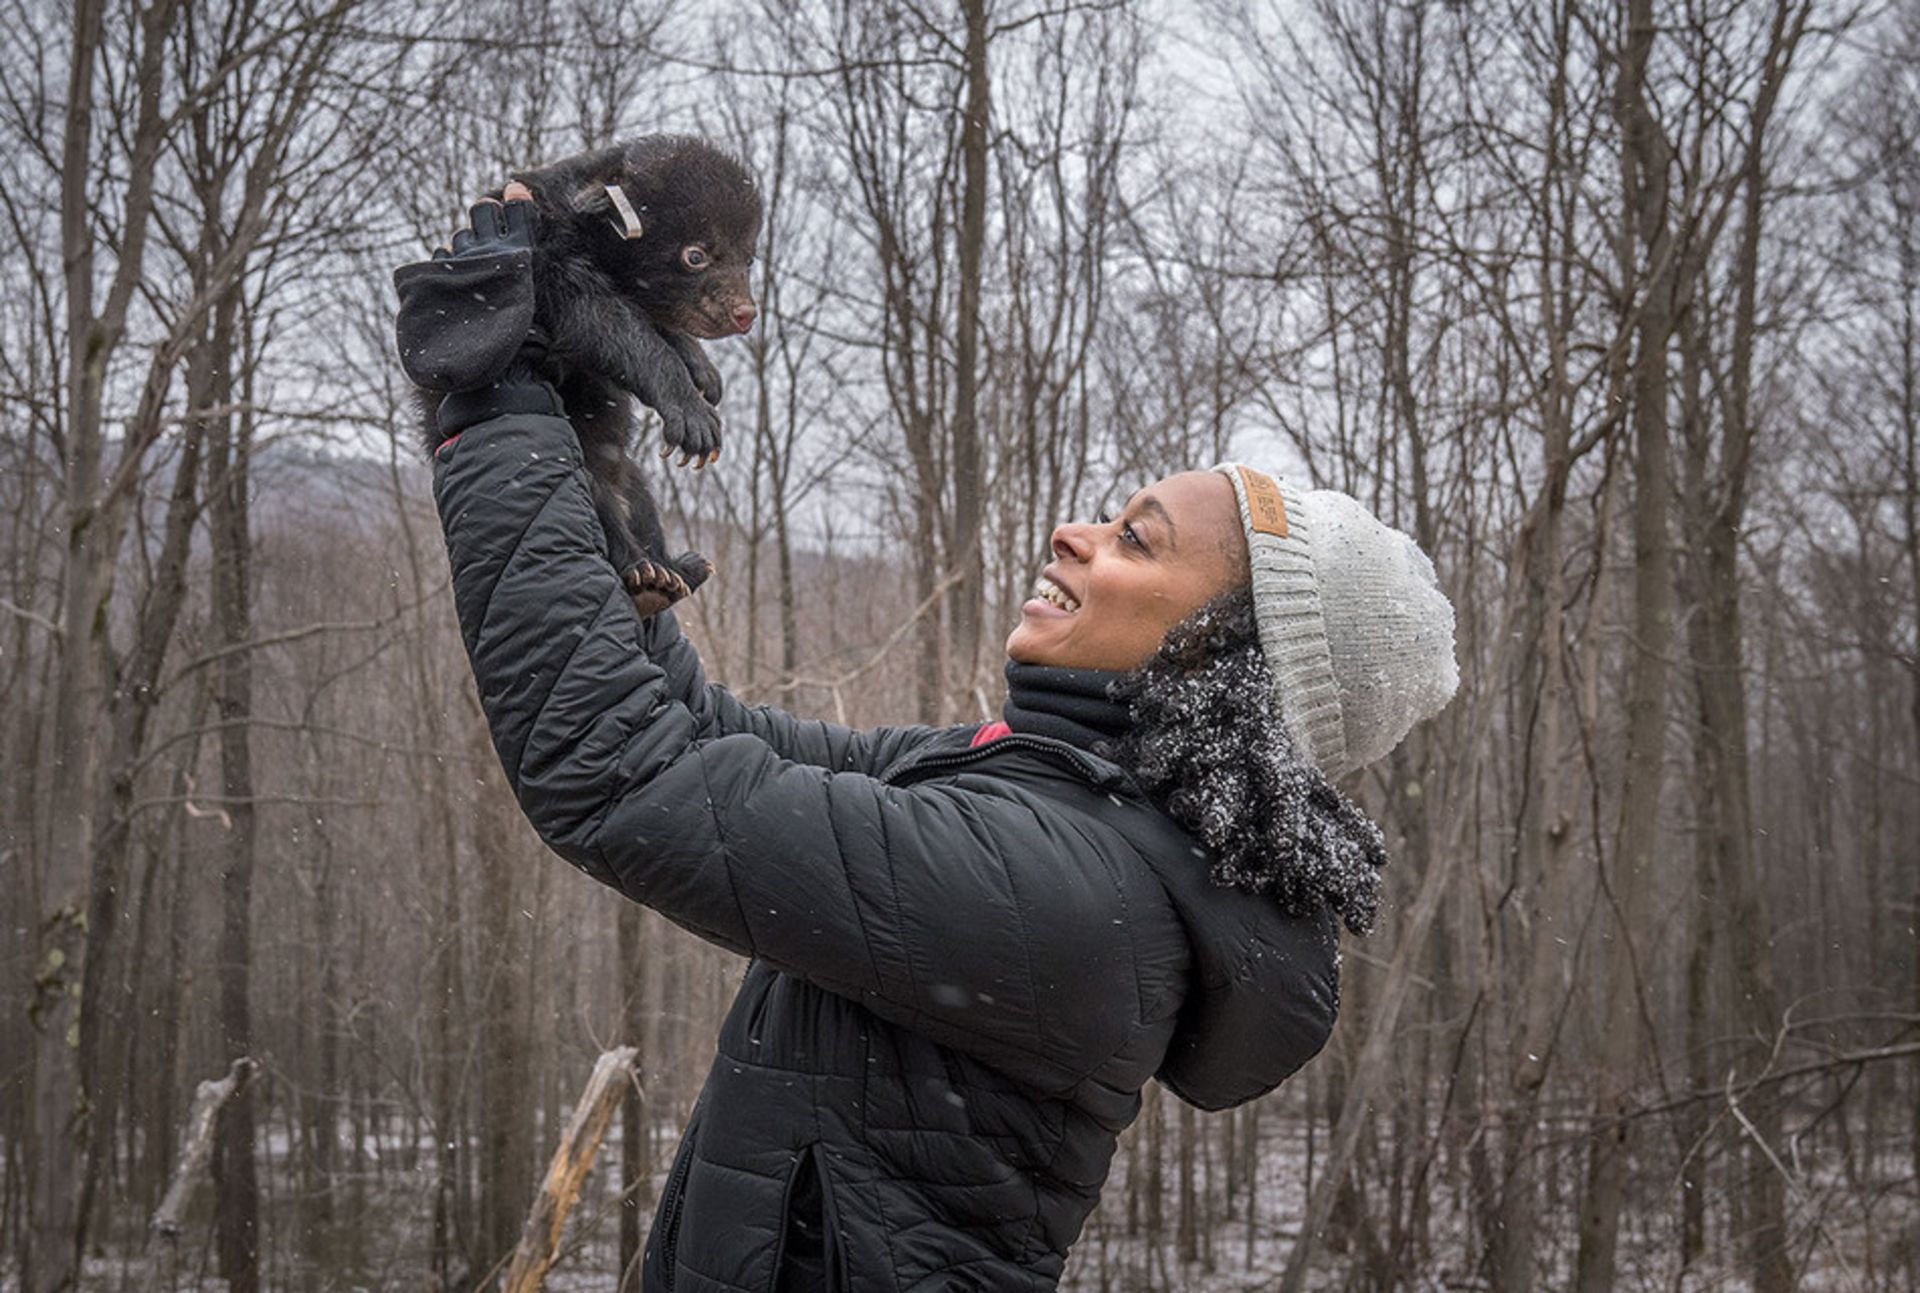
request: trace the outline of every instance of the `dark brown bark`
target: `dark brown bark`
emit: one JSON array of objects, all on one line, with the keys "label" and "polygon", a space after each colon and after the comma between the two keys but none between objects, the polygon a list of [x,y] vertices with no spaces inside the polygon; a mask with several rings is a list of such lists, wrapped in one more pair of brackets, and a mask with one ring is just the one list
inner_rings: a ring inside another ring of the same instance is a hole
[{"label": "dark brown bark", "polygon": [[[208,487],[215,641],[225,651],[216,667],[215,692],[220,731],[222,809],[226,815],[222,851],[218,1021],[222,1045],[231,1060],[251,1055],[254,1047],[252,1015],[252,901],[257,825],[250,721],[253,710],[252,616],[249,484],[252,418],[220,417],[211,426]],[[251,1084],[223,1104],[217,1123],[215,1166],[217,1251],[220,1271],[233,1293],[255,1293],[259,1287],[259,1191],[255,1158],[255,1114]],[[215,320],[212,347],[226,358],[211,392],[219,405],[231,404],[233,355],[234,304],[230,298]]]}]

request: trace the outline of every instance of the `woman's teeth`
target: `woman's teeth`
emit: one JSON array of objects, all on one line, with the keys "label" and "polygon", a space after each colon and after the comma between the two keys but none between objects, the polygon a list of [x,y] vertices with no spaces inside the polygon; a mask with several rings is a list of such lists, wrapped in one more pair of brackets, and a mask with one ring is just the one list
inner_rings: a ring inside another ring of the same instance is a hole
[{"label": "woman's teeth", "polygon": [[1080,608],[1080,604],[1052,581],[1042,576],[1035,581],[1034,595],[1069,613],[1076,613]]}]

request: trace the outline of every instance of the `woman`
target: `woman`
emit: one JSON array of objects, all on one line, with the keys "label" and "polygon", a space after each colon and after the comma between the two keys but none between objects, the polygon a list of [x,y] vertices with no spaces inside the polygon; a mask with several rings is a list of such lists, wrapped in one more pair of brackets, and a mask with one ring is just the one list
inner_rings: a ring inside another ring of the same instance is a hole
[{"label": "woman", "polygon": [[[1138,492],[1118,517],[1057,528],[1048,564],[1007,643],[1010,699],[1001,725],[859,731],[746,705],[709,683],[670,613],[639,621],[604,552],[573,435],[550,388],[521,374],[448,399],[434,473],[462,629],[497,750],[530,819],[553,849],[589,873],[707,939],[752,958],[661,1198],[644,1260],[648,1291],[1052,1289],[1151,1077],[1207,1110],[1266,1093],[1318,1051],[1336,1015],[1337,919],[1362,930],[1374,913],[1380,838],[1327,780],[1382,755],[1453,692],[1451,612],[1419,550],[1340,494],[1300,493],[1244,466],[1178,474]],[[479,207],[459,253],[524,273],[500,217]],[[403,293],[402,333],[432,328]]]}]

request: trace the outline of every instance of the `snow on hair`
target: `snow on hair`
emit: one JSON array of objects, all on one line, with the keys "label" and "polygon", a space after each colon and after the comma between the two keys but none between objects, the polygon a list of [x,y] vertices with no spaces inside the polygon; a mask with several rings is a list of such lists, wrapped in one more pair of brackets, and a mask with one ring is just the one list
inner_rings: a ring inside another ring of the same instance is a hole
[{"label": "snow on hair", "polygon": [[1380,869],[1388,860],[1380,828],[1300,754],[1285,730],[1273,699],[1273,679],[1259,645],[1252,596],[1245,587],[1220,595],[1171,629],[1154,656],[1110,688],[1111,698],[1129,706],[1133,726],[1109,751],[1163,808],[1208,847],[1214,883],[1272,896],[1291,914],[1308,914],[1324,901],[1356,935],[1368,932],[1379,909]]}]

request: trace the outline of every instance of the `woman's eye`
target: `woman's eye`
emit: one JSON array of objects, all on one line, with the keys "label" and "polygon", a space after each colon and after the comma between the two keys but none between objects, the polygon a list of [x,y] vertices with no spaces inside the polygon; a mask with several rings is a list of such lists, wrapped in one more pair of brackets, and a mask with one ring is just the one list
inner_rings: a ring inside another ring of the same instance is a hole
[{"label": "woman's eye", "polygon": [[[1122,536],[1124,541],[1131,543],[1137,547],[1144,548],[1144,544],[1130,523],[1122,526]],[[1097,515],[1096,520],[1098,524],[1107,525],[1112,523],[1113,518],[1106,513],[1102,512]]]},{"label": "woman's eye", "polygon": [[688,269],[697,270],[705,268],[709,262],[708,254],[701,248],[697,246],[689,246],[683,249],[682,258],[683,263]]}]

